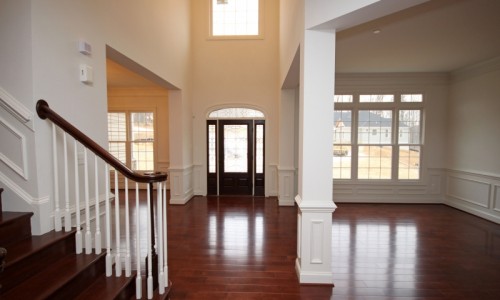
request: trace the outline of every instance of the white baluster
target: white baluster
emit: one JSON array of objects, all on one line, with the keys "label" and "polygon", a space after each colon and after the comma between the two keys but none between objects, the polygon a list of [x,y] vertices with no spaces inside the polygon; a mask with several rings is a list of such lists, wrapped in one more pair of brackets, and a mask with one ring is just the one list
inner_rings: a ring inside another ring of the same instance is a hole
[{"label": "white baluster", "polygon": [[152,264],[152,250],[151,252],[152,245],[151,234],[152,228],[151,216],[149,216],[149,214],[151,207],[151,195],[150,186],[148,186],[147,193],[147,210],[148,214],[147,221],[147,245],[148,253],[147,268],[148,272],[147,277],[147,297],[148,299],[152,299],[153,295],[153,287]]},{"label": "white baluster", "polygon": [[68,232],[71,230],[71,215],[70,211],[69,192],[69,186],[68,179],[69,181],[68,170],[68,161],[67,146],[67,142],[66,133],[63,134],[64,158],[64,171],[65,193],[65,218],[64,216],[65,224],[65,231]]},{"label": "white baluster", "polygon": [[106,260],[106,276],[108,277],[112,276],[112,265],[111,242],[111,238],[110,219],[110,215],[109,196],[110,192],[109,165],[105,163],[105,204],[106,238],[106,245],[107,249]]},{"label": "white baluster", "polygon": [[162,206],[162,194],[163,190],[162,187],[162,183],[158,182],[157,185],[157,242],[158,264],[158,288],[159,294],[163,295],[165,291],[165,285],[163,265],[163,226],[162,219],[163,221],[162,215],[163,211]]},{"label": "white baluster", "polygon": [[94,156],[95,180],[95,219],[96,217],[95,224],[95,237],[94,235],[95,243],[95,252],[96,254],[100,254],[102,249],[101,242],[100,218],[99,196],[98,173],[98,156],[96,155]]},{"label": "white baluster", "polygon": [[166,182],[165,180],[163,187],[163,219],[162,217],[163,223],[163,237],[164,244],[163,242],[164,262],[164,267],[163,265],[165,283],[165,287],[169,286],[168,270],[167,255],[168,250],[167,247],[167,195]]},{"label": "white baluster", "polygon": [[122,271],[121,257],[120,250],[120,220],[119,213],[120,215],[119,208],[119,198],[118,177],[118,173],[116,169],[114,170],[115,188],[115,229],[116,241],[115,264],[115,276],[120,278]]},{"label": "white baluster", "polygon": [[139,185],[136,181],[135,185],[136,197],[136,216],[135,214],[136,220],[136,250],[135,248],[136,254],[136,268],[137,272],[136,279],[136,299],[141,299],[142,297],[142,278],[141,267],[140,260],[141,262],[140,235],[140,217],[139,194]]},{"label": "white baluster", "polygon": [[129,179],[125,178],[125,217],[126,243],[125,266],[125,276],[130,278],[131,274],[131,265],[130,246],[130,230],[129,209],[129,195],[128,184],[128,180]]},{"label": "white baluster", "polygon": [[54,221],[55,231],[61,231],[62,227],[61,218],[61,214],[59,206],[59,195],[58,172],[58,166],[57,161],[58,159],[57,154],[56,131],[56,125],[52,122],[52,134],[53,154],[53,158],[54,180]]},{"label": "white baluster", "polygon": [[88,169],[87,150],[84,146],[84,183],[85,205],[85,212],[86,222],[85,245],[85,253],[89,255],[92,251],[92,241],[90,222],[90,206],[89,201],[90,203],[89,194]]},{"label": "white baluster", "polygon": [[80,208],[79,182],[78,156],[78,151],[77,142],[78,141],[74,140],[74,159],[75,181],[75,199],[76,229],[77,231],[75,237],[76,251],[77,255],[82,253],[82,235],[81,231]]}]

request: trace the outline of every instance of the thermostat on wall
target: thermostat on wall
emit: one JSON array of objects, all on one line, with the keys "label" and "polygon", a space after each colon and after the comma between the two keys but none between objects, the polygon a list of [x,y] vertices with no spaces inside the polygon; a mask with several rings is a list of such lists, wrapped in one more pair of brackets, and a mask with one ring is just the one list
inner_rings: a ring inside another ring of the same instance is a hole
[{"label": "thermostat on wall", "polygon": [[90,55],[92,51],[91,45],[87,42],[83,40],[80,40],[78,44],[79,52],[86,55]]}]

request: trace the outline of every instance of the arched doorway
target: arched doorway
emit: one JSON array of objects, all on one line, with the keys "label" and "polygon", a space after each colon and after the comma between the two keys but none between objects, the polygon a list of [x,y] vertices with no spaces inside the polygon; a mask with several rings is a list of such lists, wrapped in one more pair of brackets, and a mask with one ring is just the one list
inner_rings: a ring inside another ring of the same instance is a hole
[{"label": "arched doorway", "polygon": [[233,107],[214,110],[209,113],[207,123],[207,195],[243,195],[264,196],[265,182],[264,164],[265,160],[264,148],[265,144],[265,125],[264,114],[259,110],[241,107]]}]

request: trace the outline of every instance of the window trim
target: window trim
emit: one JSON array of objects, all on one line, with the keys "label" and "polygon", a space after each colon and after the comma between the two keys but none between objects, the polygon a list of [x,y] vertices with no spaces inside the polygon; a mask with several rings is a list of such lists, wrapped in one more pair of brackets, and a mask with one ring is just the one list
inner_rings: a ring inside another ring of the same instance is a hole
[{"label": "window trim", "polygon": [[[361,182],[366,184],[389,183],[403,183],[407,184],[416,183],[420,183],[424,180],[423,167],[425,148],[425,123],[425,105],[426,93],[419,91],[410,91],[404,90],[392,91],[374,89],[376,90],[366,90],[354,92],[344,91],[339,91],[335,96],[343,96],[352,95],[352,102],[334,102],[334,107],[333,111],[338,111],[347,110],[351,111],[351,144],[334,144],[334,146],[351,146],[351,178],[347,179],[343,178],[331,178],[336,182]],[[393,115],[392,122],[392,139],[391,144],[378,144],[375,146],[389,146],[392,148],[391,174],[391,179],[359,179],[358,175],[359,149],[360,146],[370,146],[367,144],[358,144],[358,119],[360,110],[391,110]],[[417,145],[417,144],[399,144],[399,112],[402,110],[420,110],[420,144],[418,144],[420,150],[419,179],[399,179],[399,146],[406,146]],[[373,95],[375,94],[385,95],[390,94],[394,94],[394,102],[360,102],[360,95]],[[422,95],[422,102],[405,102],[401,101],[401,95],[418,94]]]},{"label": "window trim", "polygon": [[209,2],[209,6],[208,15],[209,13],[208,22],[209,22],[208,27],[208,40],[220,41],[227,40],[260,40],[264,39],[264,24],[265,26],[264,17],[264,12],[265,12],[264,8],[265,2],[262,0],[258,0],[259,4],[258,26],[259,26],[257,35],[213,35],[213,12],[212,14],[213,6],[213,0],[206,0]]}]

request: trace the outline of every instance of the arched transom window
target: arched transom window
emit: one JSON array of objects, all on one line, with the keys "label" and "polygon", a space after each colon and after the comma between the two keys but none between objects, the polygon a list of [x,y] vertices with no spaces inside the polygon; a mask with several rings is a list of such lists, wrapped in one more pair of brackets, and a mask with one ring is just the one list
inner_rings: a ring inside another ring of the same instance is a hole
[{"label": "arched transom window", "polygon": [[210,112],[208,117],[211,119],[237,119],[244,118],[257,119],[264,118],[264,113],[258,110],[249,108],[237,107],[230,108],[224,108],[216,110]]}]

